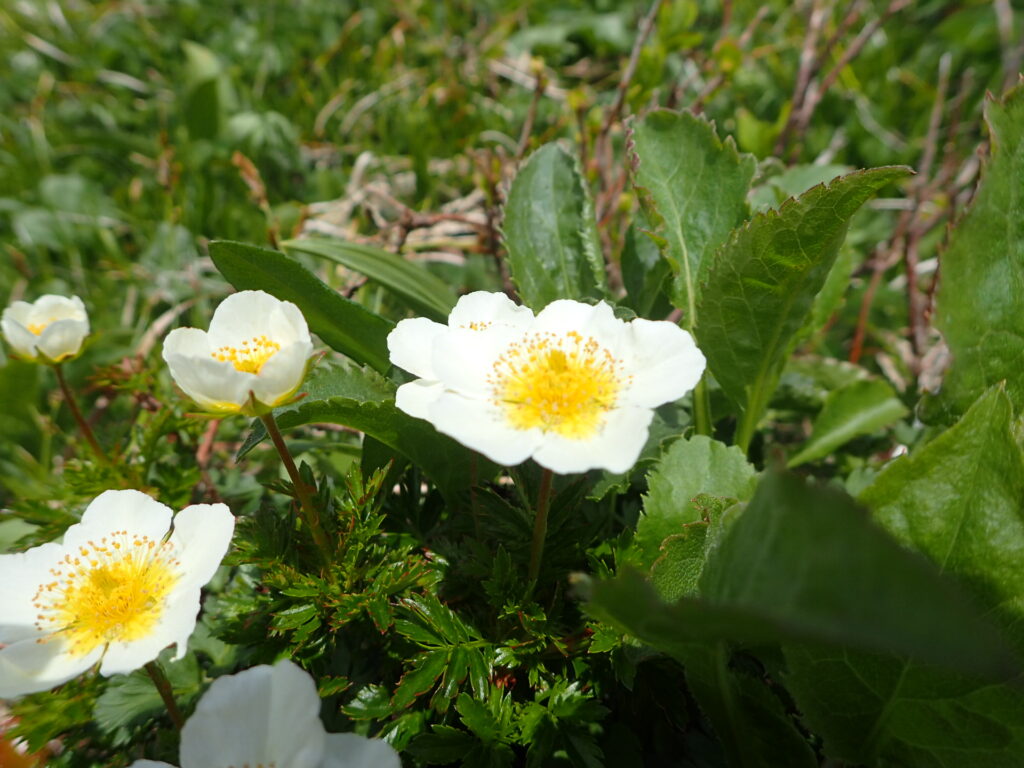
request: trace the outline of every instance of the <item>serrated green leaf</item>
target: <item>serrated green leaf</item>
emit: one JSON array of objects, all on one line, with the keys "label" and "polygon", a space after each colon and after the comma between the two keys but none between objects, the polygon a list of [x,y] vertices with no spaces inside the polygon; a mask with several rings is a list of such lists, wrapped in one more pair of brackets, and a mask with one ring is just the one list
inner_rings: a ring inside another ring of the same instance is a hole
[{"label": "serrated green leaf", "polygon": [[654,109],[632,127],[631,141],[634,161],[633,183],[655,236],[664,243],[663,254],[675,275],[671,299],[684,313],[683,324],[690,329],[695,323],[702,263],[749,214],[747,195],[757,164],[752,156],[739,154],[731,138],[720,141],[712,124],[690,113]]},{"label": "serrated green leaf", "polygon": [[684,596],[696,594],[700,576],[703,570],[707,549],[707,538],[709,523],[697,522],[684,525],[682,532],[668,537],[661,544],[660,555],[651,567],[651,580],[660,597],[667,602],[673,602]]},{"label": "serrated green leaf", "polygon": [[210,255],[221,274],[238,290],[263,290],[282,300],[290,301],[298,306],[312,331],[331,347],[358,362],[385,373],[390,367],[386,339],[394,325],[390,321],[345,298],[325,284],[301,265],[279,252],[231,241],[213,241],[209,247]]},{"label": "serrated green leaf", "polygon": [[756,483],[756,473],[741,451],[704,436],[695,436],[688,439],[676,440],[664,454],[648,477],[648,491],[645,497],[643,512],[637,524],[635,547],[639,550],[641,564],[648,568],[659,556],[659,547],[666,537],[683,532],[683,525],[701,520],[701,511],[693,502],[699,493],[745,501],[751,497]]},{"label": "serrated green leaf", "polygon": [[901,167],[884,167],[853,173],[812,189],[775,210],[764,212],[736,231],[708,262],[701,288],[696,335],[711,372],[741,412],[735,443],[745,450],[777,384],[794,338],[806,319],[832,268],[852,215],[881,188],[905,176],[909,170]]},{"label": "serrated green leaf", "polygon": [[666,653],[678,655],[694,640],[728,640],[750,643],[791,641],[915,654],[921,658],[1001,680],[1017,670],[1017,661],[1004,640],[955,584],[941,578],[934,565],[908,551],[873,524],[851,498],[832,489],[809,487],[793,476],[769,473],[761,482],[751,503],[727,529],[703,570],[699,598],[685,598],[671,605],[660,600],[652,587],[631,570],[611,580],[591,584],[587,611]]},{"label": "serrated green leaf", "polygon": [[477,739],[465,731],[445,725],[431,725],[432,732],[419,735],[409,747],[409,752],[418,759],[429,765],[447,765],[460,760],[467,755],[469,751],[478,745]]},{"label": "serrated green leaf", "polygon": [[481,740],[485,743],[490,743],[496,740],[501,730],[500,725],[494,716],[484,704],[466,693],[459,695],[455,706],[461,716],[463,724]]},{"label": "serrated green leaf", "polygon": [[[1013,435],[1010,403],[1004,390],[994,389],[983,395],[957,424],[916,453],[893,462],[861,496],[874,507],[876,519],[906,545],[924,553],[962,583],[1006,630],[1020,652],[1024,647],[1024,570],[1019,566],[1024,558],[1024,459]],[[962,768],[1017,765],[1024,754],[1024,702],[1018,677],[1011,685],[993,685],[899,658],[858,653],[837,654],[814,648],[786,647],[786,656],[790,671],[786,681],[809,721],[825,738],[827,752],[847,760],[873,765],[955,766]],[[960,630],[951,624],[945,632]]]},{"label": "serrated green leaf", "polygon": [[1009,92],[1002,102],[988,101],[985,112],[990,131],[992,151],[970,209],[954,228],[948,249],[941,255],[941,280],[936,303],[936,327],[942,332],[953,358],[936,402],[929,402],[924,414],[950,421],[965,411],[985,389],[1006,380],[1008,396],[1019,411],[1024,407],[1024,325],[1024,285],[1020,279],[1024,268],[1024,197],[1020,186],[1024,173],[1024,85]]},{"label": "serrated green leaf", "polygon": [[635,311],[637,315],[646,318],[665,317],[671,308],[665,295],[666,283],[672,273],[669,262],[662,257],[658,247],[652,238],[644,234],[644,230],[651,229],[642,212],[638,211],[636,220],[627,230],[620,261],[623,284],[628,294],[623,302]]},{"label": "serrated green leaf", "polygon": [[303,238],[285,241],[281,245],[286,252],[301,252],[328,259],[362,274],[390,291],[414,311],[440,321],[445,320],[457,301],[450,287],[443,281],[422,267],[388,251],[368,245],[327,238]]},{"label": "serrated green leaf", "polygon": [[511,274],[523,303],[537,310],[557,299],[599,298],[605,294],[605,274],[589,192],[573,158],[555,143],[543,146],[531,155],[519,170],[510,188],[504,212],[503,232]]},{"label": "serrated green leaf", "polygon": [[352,701],[342,707],[342,711],[346,716],[356,720],[380,720],[386,718],[392,713],[391,698],[387,689],[383,686],[370,684],[360,689]]},{"label": "serrated green leaf", "polygon": [[412,704],[415,699],[431,690],[443,673],[448,661],[450,653],[448,649],[440,649],[424,653],[416,657],[411,668],[401,679],[392,699],[392,707],[396,710],[405,708]]},{"label": "serrated green leaf", "polygon": [[880,380],[856,381],[830,393],[826,399],[821,412],[815,420],[811,435],[800,451],[789,459],[788,466],[792,467],[827,456],[834,450],[857,436],[870,434],[882,429],[907,415],[909,411],[897,397],[889,384]]}]

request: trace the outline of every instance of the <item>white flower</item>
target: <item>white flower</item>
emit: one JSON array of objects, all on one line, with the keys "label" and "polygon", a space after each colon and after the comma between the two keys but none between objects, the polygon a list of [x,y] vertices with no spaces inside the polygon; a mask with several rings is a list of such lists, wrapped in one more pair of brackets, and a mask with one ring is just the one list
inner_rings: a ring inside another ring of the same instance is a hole
[{"label": "white flower", "polygon": [[438,429],[500,464],[513,466],[531,457],[556,473],[575,473],[597,468],[623,473],[635,463],[645,442],[654,407],[680,398],[698,383],[706,362],[689,333],[671,322],[637,319],[627,322],[615,318],[612,308],[603,302],[591,305],[569,300],[554,301],[535,316],[530,309],[516,305],[503,294],[478,292],[462,297],[450,315],[447,327],[421,318],[401,321],[387,338],[392,363],[421,378],[398,388],[396,403],[401,410],[429,421]]},{"label": "white flower", "polygon": [[173,518],[171,509],[137,490],[109,490],[92,500],[80,521],[67,530],[61,543],[48,543],[21,553],[0,556],[0,646],[0,690],[0,699],[52,688],[82,673],[99,661],[101,674],[128,673],[155,659],[163,648],[175,642],[179,659],[184,653],[199,611],[201,587],[211,578],[228,548],[235,521],[225,504],[188,506]]},{"label": "white flower", "polygon": [[[182,768],[227,768],[231,766],[273,766],[277,768],[400,768],[400,760],[394,749],[383,741],[352,734],[327,734],[319,718],[320,702],[312,677],[293,663],[286,660],[272,666],[260,665],[234,675],[219,677],[202,697],[181,733],[180,760]],[[140,759],[129,768],[174,768],[167,763]]]},{"label": "white flower", "polygon": [[16,301],[3,311],[0,329],[17,356],[30,361],[57,362],[77,355],[90,329],[88,317],[82,300],[78,296],[66,297],[48,294],[40,297],[33,303]]},{"label": "white flower", "polygon": [[168,334],[163,346],[163,356],[177,385],[203,409],[217,413],[243,413],[256,416],[286,402],[301,385],[313,347],[306,322],[300,310],[292,303],[279,300],[263,291],[242,291],[226,298],[215,310],[208,332],[193,328],[178,328]]}]

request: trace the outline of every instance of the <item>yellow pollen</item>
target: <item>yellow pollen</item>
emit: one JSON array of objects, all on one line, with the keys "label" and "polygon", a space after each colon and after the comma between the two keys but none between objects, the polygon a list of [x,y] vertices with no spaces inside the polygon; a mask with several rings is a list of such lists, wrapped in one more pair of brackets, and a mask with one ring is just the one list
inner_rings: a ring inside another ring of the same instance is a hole
[{"label": "yellow pollen", "polygon": [[219,361],[230,361],[237,370],[254,374],[258,374],[265,363],[281,348],[280,344],[270,339],[265,335],[261,335],[242,342],[239,346],[224,345],[214,352],[212,356]]},{"label": "yellow pollen", "polygon": [[79,550],[81,555],[89,558],[88,563],[68,554],[51,572],[53,580],[41,585],[33,599],[33,606],[38,610],[36,627],[48,635],[65,638],[71,655],[87,655],[98,647],[114,642],[133,642],[145,637],[154,630],[163,613],[166,600],[178,578],[179,563],[173,556],[173,549],[169,543],[152,541],[146,536],[129,537],[127,531],[117,531],[100,542],[91,541]]},{"label": "yellow pollen", "polygon": [[40,323],[31,323],[26,326],[27,330],[34,335],[38,336],[42,334],[45,329],[51,324],[56,321],[57,318],[51,318]]},{"label": "yellow pollen", "polygon": [[587,439],[594,436],[603,427],[605,414],[615,406],[619,393],[629,378],[623,376],[620,362],[594,339],[573,331],[563,335],[535,334],[511,345],[495,364],[488,379],[496,403],[503,406],[507,420],[516,430],[538,428],[572,439]]}]

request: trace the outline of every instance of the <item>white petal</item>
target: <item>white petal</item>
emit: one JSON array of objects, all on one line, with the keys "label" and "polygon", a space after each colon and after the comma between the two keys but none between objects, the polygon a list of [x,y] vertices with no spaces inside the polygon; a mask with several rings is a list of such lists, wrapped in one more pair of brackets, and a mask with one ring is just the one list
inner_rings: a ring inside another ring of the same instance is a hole
[{"label": "white petal", "polygon": [[257,400],[271,407],[275,407],[294,394],[303,382],[309,357],[312,353],[312,344],[308,341],[296,341],[285,346],[266,361],[249,385]]},{"label": "white petal", "polygon": [[151,632],[143,638],[129,642],[113,642],[108,645],[102,659],[100,673],[105,676],[129,673],[156,659],[162,650],[172,644],[177,646],[175,658],[182,658],[187,648],[188,640],[194,630],[200,606],[200,589],[195,588],[185,591],[176,589],[165,605],[159,619]]},{"label": "white petal", "polygon": [[389,357],[392,364],[422,378],[429,379],[436,378],[433,370],[432,359],[434,341],[449,331],[447,327],[426,318],[413,318],[400,321],[387,337]]},{"label": "white petal", "polygon": [[325,733],[319,718],[320,702],[312,678],[289,660],[271,666],[261,665],[234,675],[217,678],[202,698],[182,731],[180,759],[183,768],[207,768],[211,766],[275,764],[280,768],[319,768],[323,757]]},{"label": "white petal", "polygon": [[293,303],[286,301],[281,301],[278,306],[276,312],[280,320],[281,328],[277,331],[280,335],[276,340],[282,343],[286,341],[289,343],[304,342],[312,346],[312,341],[305,318],[300,309]]},{"label": "white petal", "polygon": [[78,354],[85,338],[89,332],[89,326],[87,322],[74,319],[61,319],[47,325],[38,338],[37,349],[52,361],[59,361],[68,357]]},{"label": "white petal", "polygon": [[510,427],[499,408],[486,401],[464,397],[450,392],[443,392],[430,408],[429,419],[440,432],[450,435],[464,445],[481,453],[496,463],[507,466],[517,465],[527,459],[541,443],[542,435],[539,429],[521,430]]},{"label": "white petal", "polygon": [[665,321],[651,321],[643,319],[635,319],[629,324],[630,354],[627,366],[633,378],[619,401],[623,404],[651,408],[677,400],[697,385],[705,368],[706,360],[689,333],[675,324]]},{"label": "white petal", "polygon": [[32,305],[31,311],[28,317],[28,323],[47,324],[58,320],[71,319],[84,322],[88,333],[88,319],[84,304],[80,298],[76,296],[68,297],[51,294],[47,294],[38,298]]},{"label": "white petal", "polygon": [[503,326],[492,326],[485,330],[477,331],[461,329],[452,329],[434,343],[432,364],[438,380],[444,384],[446,389],[471,397],[486,399],[490,397],[492,388],[488,381],[495,364],[513,341],[521,337],[522,333]]},{"label": "white petal", "polygon": [[254,375],[237,370],[230,362],[217,360],[212,357],[208,335],[197,329],[184,328],[172,331],[164,341],[163,358],[167,363],[173,379],[184,392],[202,408],[216,412],[229,413],[236,412],[248,402],[250,389],[255,379]]},{"label": "white petal", "polygon": [[72,550],[120,530],[127,531],[129,536],[146,536],[158,543],[169,531],[172,515],[170,508],[138,490],[108,490],[96,497],[87,507],[80,522],[68,528],[63,540],[65,550]]},{"label": "white petal", "polygon": [[2,319],[8,321],[15,322],[23,327],[27,327],[30,323],[29,319],[33,306],[31,303],[23,301],[15,301],[3,310]]},{"label": "white petal", "polygon": [[616,473],[623,473],[634,465],[647,439],[649,425],[653,417],[653,411],[642,408],[618,408],[607,413],[601,432],[593,438],[585,440],[564,438],[556,433],[550,432],[544,435],[543,445],[533,454],[533,458],[541,465],[559,474],[579,473],[594,469],[603,469]]},{"label": "white petal", "polygon": [[595,306],[571,300],[558,300],[548,305],[539,313],[530,331],[548,331],[559,334],[569,331],[577,331],[591,336],[604,346],[608,347],[624,332],[626,324],[615,317],[613,309],[606,302],[599,302]]},{"label": "white petal", "polygon": [[[24,324],[14,319],[9,308],[4,311],[3,318],[0,322],[0,329],[17,356],[29,360],[33,360],[37,357],[36,344],[39,338],[28,331]],[[26,304],[23,302],[16,302],[16,304]]]},{"label": "white petal", "polygon": [[295,339],[293,326],[280,312],[281,301],[266,292],[260,291],[242,291],[226,297],[215,310],[209,326],[209,334],[213,349],[226,345],[236,345],[240,342],[258,336],[265,335],[276,341],[291,341]]},{"label": "white petal", "polygon": [[28,639],[0,648],[0,699],[8,698],[50,689],[77,676],[95,664],[103,650],[99,646],[87,655],[73,655],[66,653],[64,644],[59,638],[51,637],[45,642],[39,642],[35,639]]},{"label": "white petal", "polygon": [[193,505],[185,508],[174,519],[174,528],[170,540],[182,572],[181,588],[195,588],[203,586],[213,577],[227,550],[233,534],[235,519],[225,503]]},{"label": "white petal", "polygon": [[395,404],[401,411],[418,418],[429,419],[429,408],[445,390],[442,383],[420,379],[403,385],[397,389],[395,397]]},{"label": "white petal", "polygon": [[50,570],[63,555],[64,549],[60,544],[47,543],[22,553],[0,555],[0,633],[0,643],[12,643],[29,638],[37,638],[41,634],[35,627],[38,611],[32,604],[39,586],[51,580]]},{"label": "white petal", "polygon": [[325,756],[320,768],[401,768],[401,762],[397,752],[387,742],[350,733],[328,734],[326,739]]},{"label": "white petal", "polygon": [[505,293],[494,293],[482,291],[477,291],[461,296],[449,316],[448,325],[453,328],[470,328],[471,323],[502,325],[518,329],[526,328],[534,319],[533,312],[527,307],[515,304]]}]

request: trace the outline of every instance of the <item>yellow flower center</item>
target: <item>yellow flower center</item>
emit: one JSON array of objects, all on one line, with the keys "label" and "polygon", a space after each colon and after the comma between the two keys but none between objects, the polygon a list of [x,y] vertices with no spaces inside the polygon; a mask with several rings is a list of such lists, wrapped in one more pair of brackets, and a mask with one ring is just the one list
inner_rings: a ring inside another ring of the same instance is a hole
[{"label": "yellow flower center", "polygon": [[27,330],[34,335],[39,336],[51,324],[56,321],[56,318],[51,318],[40,323],[31,323],[27,326]]},{"label": "yellow flower center", "polygon": [[265,362],[281,349],[280,344],[270,339],[264,334],[244,341],[238,346],[224,345],[211,354],[218,361],[230,361],[237,370],[258,375]]},{"label": "yellow flower center", "polygon": [[98,647],[114,642],[132,642],[151,634],[162,615],[166,600],[178,578],[179,563],[173,556],[171,544],[152,540],[147,536],[129,535],[127,531],[117,531],[107,537],[80,547],[75,555],[67,554],[51,572],[52,579],[40,586],[32,602],[38,611],[36,627],[50,635],[65,638],[71,655],[87,655]]},{"label": "yellow flower center", "polygon": [[495,364],[489,379],[496,403],[504,407],[508,422],[516,429],[540,428],[573,439],[586,439],[595,435],[603,426],[605,413],[614,407],[619,393],[625,381],[621,371],[621,362],[595,340],[574,331],[560,336],[551,333],[535,334],[511,345]]}]

